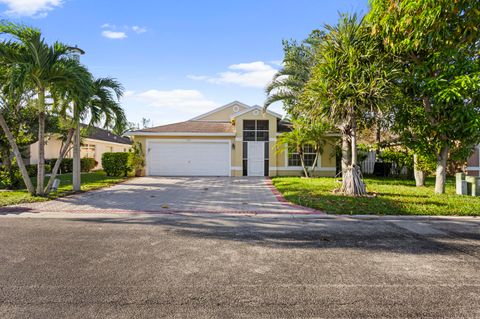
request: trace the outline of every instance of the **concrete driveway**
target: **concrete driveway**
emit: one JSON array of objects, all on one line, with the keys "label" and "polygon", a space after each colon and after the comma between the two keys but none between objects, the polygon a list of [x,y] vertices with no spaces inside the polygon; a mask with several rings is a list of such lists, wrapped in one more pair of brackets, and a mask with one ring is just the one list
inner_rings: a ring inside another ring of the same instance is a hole
[{"label": "concrete driveway", "polygon": [[69,218],[0,218],[0,318],[277,318],[480,318],[480,222],[474,218],[412,218],[386,217],[352,218],[347,216],[329,219],[322,215],[298,216],[290,215],[198,214],[177,213],[145,215],[112,214],[104,218],[88,218],[83,213]]},{"label": "concrete driveway", "polygon": [[17,212],[57,212],[61,213],[72,212],[96,213],[143,212],[159,213],[166,212],[198,212],[237,213],[305,213],[313,212],[311,210],[284,202],[276,195],[269,179],[262,178],[196,177],[143,177],[129,180],[109,188],[61,198],[53,201],[18,205],[13,207],[0,209],[0,213]]}]

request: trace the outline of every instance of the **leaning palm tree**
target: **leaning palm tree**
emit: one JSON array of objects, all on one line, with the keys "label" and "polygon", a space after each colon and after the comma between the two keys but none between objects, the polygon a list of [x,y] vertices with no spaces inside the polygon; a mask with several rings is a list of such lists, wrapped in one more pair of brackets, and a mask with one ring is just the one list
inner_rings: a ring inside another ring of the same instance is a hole
[{"label": "leaning palm tree", "polygon": [[57,90],[57,87],[70,87],[83,82],[78,76],[83,73],[79,72],[79,63],[73,59],[70,54],[70,47],[58,42],[53,45],[49,45],[42,36],[39,30],[6,22],[0,25],[0,33],[9,35],[10,39],[4,40],[0,48],[0,56],[2,56],[2,62],[7,66],[13,66],[17,67],[19,71],[32,85],[33,89],[37,95],[36,100],[38,116],[38,141],[39,145],[38,152],[38,161],[37,184],[35,195],[44,196],[45,160],[45,119],[48,109],[47,101],[51,98],[50,92]]},{"label": "leaning palm tree", "polygon": [[393,82],[393,72],[384,66],[385,58],[376,39],[372,37],[368,26],[355,15],[342,15],[337,25],[326,25],[327,34],[320,45],[317,61],[306,89],[303,98],[307,101],[304,105],[312,106],[310,112],[327,118],[331,121],[341,130],[344,137],[351,139],[351,165],[342,169],[343,181],[341,190],[344,194],[359,196],[366,194],[365,184],[363,182],[357,160],[357,130],[359,122],[372,114],[378,114],[378,110],[386,105]]},{"label": "leaning palm tree", "polygon": [[26,84],[24,78],[18,76],[19,74],[15,68],[9,67],[3,64],[3,62],[0,58],[0,126],[4,133],[9,145],[12,150],[23,179],[25,185],[28,191],[33,194],[35,193],[35,189],[29,176],[18,144],[11,129],[8,125],[6,120],[4,114],[12,114],[19,113],[21,108],[25,107],[33,94],[31,89]]}]

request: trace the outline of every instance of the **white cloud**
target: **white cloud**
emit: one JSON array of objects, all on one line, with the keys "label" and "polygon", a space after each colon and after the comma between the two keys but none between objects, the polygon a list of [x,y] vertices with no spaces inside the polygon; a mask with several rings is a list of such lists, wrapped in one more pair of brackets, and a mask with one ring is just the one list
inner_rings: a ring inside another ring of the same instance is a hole
[{"label": "white cloud", "polygon": [[215,103],[207,99],[200,91],[196,90],[174,89],[176,90],[162,91],[153,89],[146,91],[134,95],[149,105],[154,107],[167,108],[177,110],[181,110],[182,112],[195,113],[199,111],[206,111],[215,105]]},{"label": "white cloud", "polygon": [[270,82],[273,76],[278,70],[262,61],[255,61],[257,62],[234,64],[229,66],[227,71],[218,73],[217,76],[189,75],[187,77],[194,80],[205,80],[211,83],[220,84],[233,84],[248,87],[263,88]]},{"label": "white cloud", "polygon": [[123,39],[127,37],[127,35],[125,32],[106,30],[105,30],[101,32],[102,36],[111,39]]},{"label": "white cloud", "polygon": [[148,30],[144,27],[136,26],[132,26],[132,28],[131,28],[135,33],[140,34],[145,32]]},{"label": "white cloud", "polygon": [[0,0],[0,3],[6,5],[8,9],[5,13],[9,15],[16,16],[30,16],[43,17],[47,15],[48,11],[52,10],[56,7],[61,6],[64,0]]}]

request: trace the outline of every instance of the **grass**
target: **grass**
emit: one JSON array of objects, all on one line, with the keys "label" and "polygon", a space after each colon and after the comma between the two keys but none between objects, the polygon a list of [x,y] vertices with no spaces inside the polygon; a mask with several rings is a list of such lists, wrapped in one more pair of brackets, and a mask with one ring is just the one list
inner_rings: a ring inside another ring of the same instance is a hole
[{"label": "grass", "polygon": [[[64,174],[57,177],[61,180],[61,183],[57,193],[53,193],[48,197],[38,197],[32,196],[25,190],[18,190],[10,191],[0,190],[0,206],[12,205],[16,204],[45,201],[56,198],[68,195],[73,193],[72,186],[72,174]],[[106,187],[128,179],[125,177],[114,177],[108,176],[102,171],[95,171],[97,172],[82,173],[82,191],[87,191]]]},{"label": "grass", "polygon": [[434,178],[427,179],[427,187],[416,188],[413,180],[407,180],[388,178],[366,178],[367,192],[376,194],[376,197],[356,198],[334,194],[332,190],[339,187],[340,183],[333,178],[314,178],[308,179],[297,177],[273,177],[273,183],[287,200],[296,204],[336,214],[367,214],[390,215],[461,215],[480,216],[480,197],[460,196],[455,194],[455,184],[453,179],[448,179],[446,187],[446,195],[434,195]]}]

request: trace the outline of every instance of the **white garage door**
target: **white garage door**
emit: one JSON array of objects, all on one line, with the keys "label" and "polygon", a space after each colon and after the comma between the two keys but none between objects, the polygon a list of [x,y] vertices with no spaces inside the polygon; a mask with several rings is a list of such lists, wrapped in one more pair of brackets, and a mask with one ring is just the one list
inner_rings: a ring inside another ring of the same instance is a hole
[{"label": "white garage door", "polygon": [[147,168],[149,175],[168,176],[230,176],[230,141],[149,141],[148,145]]}]

